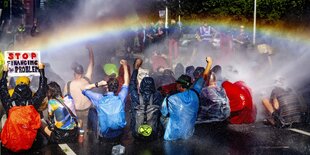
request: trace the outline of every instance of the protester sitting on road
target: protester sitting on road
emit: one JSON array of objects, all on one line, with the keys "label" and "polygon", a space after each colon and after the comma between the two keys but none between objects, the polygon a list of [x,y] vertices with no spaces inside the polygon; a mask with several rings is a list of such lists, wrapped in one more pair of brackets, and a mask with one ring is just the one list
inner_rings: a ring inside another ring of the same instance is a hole
[{"label": "protester sitting on road", "polygon": [[62,95],[61,89],[59,85],[55,82],[50,82],[48,85],[47,98],[48,96],[48,126],[43,125],[43,129],[51,143],[63,143],[76,142],[78,134],[78,124],[76,116],[74,114],[70,108],[66,105]]},{"label": "protester sitting on road", "polygon": [[199,108],[198,117],[196,123],[203,123],[218,122],[222,122],[226,120],[230,115],[230,107],[228,98],[225,91],[222,87],[217,86],[215,73],[214,75],[213,71],[210,76],[209,81],[206,87],[202,89],[201,94],[200,106]]},{"label": "protester sitting on road", "polygon": [[163,98],[159,92],[160,91],[156,91],[155,83],[152,77],[144,77],[140,84],[139,93],[138,91],[137,82],[137,78],[138,70],[142,64],[142,60],[137,58],[134,65],[135,69],[132,74],[129,87],[129,90],[131,98],[131,109],[132,113],[131,120],[131,126],[132,134],[135,138],[145,140],[153,140],[158,138],[160,131],[160,127],[161,125],[159,121],[160,115],[160,108]]},{"label": "protester sitting on road", "polygon": [[[90,121],[91,121],[90,125],[97,128],[92,129],[96,133],[98,127],[99,131],[100,140],[102,138],[106,140],[119,140],[123,132],[124,127],[126,126],[125,113],[125,100],[128,93],[129,75],[127,67],[127,60],[121,60],[120,63],[123,67],[124,71],[124,83],[120,92],[116,95],[117,89],[118,91],[119,84],[116,78],[111,78],[107,81],[102,81],[87,85],[82,92],[85,96],[89,98],[93,104],[95,108],[97,113],[93,114],[93,113],[88,115],[97,115],[97,117],[93,117]],[[96,93],[89,90],[90,89],[101,86],[106,86],[107,84],[108,90],[107,94],[101,95],[103,94]],[[99,127],[93,124],[98,124],[99,121]],[[95,110],[90,110],[91,113]]]},{"label": "protester sitting on road", "polygon": [[176,80],[178,89],[180,93],[169,95],[163,100],[161,112],[163,117],[161,119],[161,120],[165,128],[164,140],[168,140],[187,139],[193,135],[194,129],[194,124],[196,120],[199,106],[199,95],[203,86],[205,81],[208,77],[209,72],[211,68],[212,62],[211,57],[207,57],[207,66],[203,74],[203,78],[199,78],[195,83],[191,89],[191,77],[187,75],[182,75]]},{"label": "protester sitting on road", "polygon": [[[76,112],[79,119],[79,124],[85,131],[87,124],[87,119],[88,109],[90,108],[91,104],[90,100],[89,100],[82,94],[80,90],[84,89],[86,85],[88,85],[92,79],[92,75],[94,66],[94,56],[92,47],[88,46],[86,46],[89,52],[89,62],[87,70],[85,76],[83,66],[76,64],[76,66],[73,66],[74,74],[74,79],[66,84],[64,88],[64,96],[68,94],[70,94],[72,97],[75,103]],[[82,125],[85,124],[85,126]]]},{"label": "protester sitting on road", "polygon": [[284,78],[279,78],[275,81],[276,85],[272,91],[271,94],[270,99],[264,98],[262,102],[267,111],[272,117],[273,118],[269,119],[270,123],[278,127],[290,127],[293,125],[304,122],[303,121],[303,117],[304,113],[303,108],[301,101],[298,97],[298,96],[292,89],[285,86],[285,82]]},{"label": "protester sitting on road", "polygon": [[[33,94],[29,86],[30,82],[29,78],[25,77],[20,79],[14,89],[14,91],[11,97],[8,91],[7,84],[8,69],[7,66],[4,66],[2,78],[0,82],[1,83],[0,90],[1,101],[4,108],[8,116],[8,118],[3,128],[1,133],[1,137],[2,145],[6,148],[14,152],[17,152],[27,150],[31,148],[36,138],[38,129],[39,129],[41,124],[40,115],[37,111],[46,96],[47,86],[47,80],[44,74],[44,66],[41,62],[38,65],[40,76],[39,89]],[[32,128],[26,128],[30,126]],[[13,137],[10,135],[14,135]]]}]

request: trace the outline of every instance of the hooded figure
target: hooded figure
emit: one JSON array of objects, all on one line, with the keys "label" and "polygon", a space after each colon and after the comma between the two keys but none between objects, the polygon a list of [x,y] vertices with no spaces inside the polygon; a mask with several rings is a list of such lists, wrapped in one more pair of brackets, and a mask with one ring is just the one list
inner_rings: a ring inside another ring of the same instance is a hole
[{"label": "hooded figure", "polygon": [[8,112],[11,107],[16,105],[17,106],[33,105],[36,109],[38,109],[46,96],[47,88],[47,80],[44,74],[44,69],[39,69],[40,73],[40,78],[39,87],[37,91],[34,95],[31,94],[33,94],[30,88],[30,81],[28,77],[19,77],[16,81],[16,85],[12,94],[12,96],[10,96],[7,86],[7,76],[8,72],[7,71],[3,71],[3,76],[0,82],[1,86],[0,91],[1,101],[6,112]]},{"label": "hooded figure", "polygon": [[178,63],[175,68],[174,70],[175,72],[175,78],[177,78],[181,76],[183,73],[184,75],[184,66],[180,63]]},{"label": "hooded figure", "polygon": [[[153,99],[152,104],[153,105],[157,105],[159,108],[163,100],[163,98],[159,91],[156,90],[155,85],[154,79],[151,77],[144,77],[140,83],[139,92],[138,91],[138,85],[137,81],[138,69],[135,69],[132,74],[129,86],[129,90],[131,98],[131,108],[132,112],[131,123],[131,128],[135,137],[137,124],[136,117],[137,112],[135,111],[137,110],[136,108],[141,104],[139,103],[143,102],[143,104],[150,104],[150,100]],[[158,129],[153,129],[155,132],[155,130],[158,131]],[[158,116],[158,120],[159,122],[159,118]],[[142,99],[140,98],[141,96],[142,98]],[[159,114],[159,109],[158,112]]]},{"label": "hooded figure", "polygon": [[193,72],[194,74],[195,68],[194,66],[187,66],[185,70],[185,74],[191,77],[191,79],[194,79]]}]

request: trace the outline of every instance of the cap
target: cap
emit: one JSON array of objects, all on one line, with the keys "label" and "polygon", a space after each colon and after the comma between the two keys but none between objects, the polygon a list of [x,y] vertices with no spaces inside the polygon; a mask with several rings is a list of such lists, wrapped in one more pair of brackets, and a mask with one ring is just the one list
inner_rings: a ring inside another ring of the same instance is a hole
[{"label": "cap", "polygon": [[176,82],[181,84],[187,88],[189,88],[192,83],[191,82],[191,77],[187,75],[184,74],[180,76],[176,81]]},{"label": "cap", "polygon": [[23,85],[21,84],[29,85],[30,83],[30,79],[29,78],[25,76],[20,76],[22,77],[18,77],[16,80],[16,85]]}]

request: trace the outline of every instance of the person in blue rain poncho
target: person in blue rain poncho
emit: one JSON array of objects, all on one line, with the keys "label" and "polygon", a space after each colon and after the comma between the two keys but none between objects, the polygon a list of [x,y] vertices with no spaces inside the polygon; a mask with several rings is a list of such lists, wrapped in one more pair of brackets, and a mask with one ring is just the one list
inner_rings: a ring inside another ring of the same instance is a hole
[{"label": "person in blue rain poncho", "polygon": [[199,95],[203,86],[206,80],[207,81],[210,70],[211,69],[212,61],[211,57],[206,57],[207,64],[206,68],[203,73],[202,77],[198,78],[195,82],[191,88],[191,78],[187,75],[181,75],[176,81],[177,83],[178,93],[168,95],[163,101],[161,111],[162,115],[161,122],[163,123],[165,130],[164,139],[169,140],[188,139],[193,135],[194,131],[194,127],[197,116],[199,105]]}]

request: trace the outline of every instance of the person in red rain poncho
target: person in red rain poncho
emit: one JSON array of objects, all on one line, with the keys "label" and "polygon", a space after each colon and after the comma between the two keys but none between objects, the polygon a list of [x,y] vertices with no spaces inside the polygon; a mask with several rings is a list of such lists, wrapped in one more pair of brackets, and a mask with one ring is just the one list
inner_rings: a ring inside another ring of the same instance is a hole
[{"label": "person in red rain poncho", "polygon": [[251,89],[242,81],[238,81],[234,83],[234,84],[228,81],[225,81],[222,85],[225,90],[230,101],[231,115],[229,121],[233,124],[241,124],[246,123],[244,124],[254,123],[256,119],[257,110],[256,107],[253,102],[251,93]]}]

